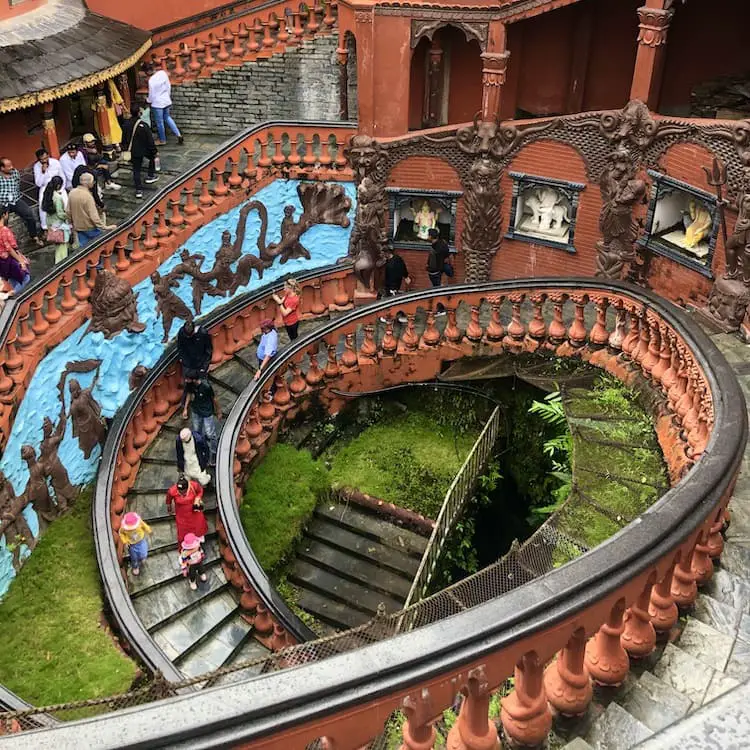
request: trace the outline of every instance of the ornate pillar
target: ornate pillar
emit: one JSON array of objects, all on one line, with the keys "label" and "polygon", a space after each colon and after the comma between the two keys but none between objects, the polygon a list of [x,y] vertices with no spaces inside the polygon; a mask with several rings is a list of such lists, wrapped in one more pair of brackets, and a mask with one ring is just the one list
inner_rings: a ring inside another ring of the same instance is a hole
[{"label": "ornate pillar", "polygon": [[339,47],[336,51],[337,55],[339,88],[339,116],[342,121],[346,121],[349,119],[348,102],[348,50],[344,47]]},{"label": "ornate pillar", "polygon": [[130,108],[132,100],[129,82],[127,72],[124,72],[118,76],[117,85],[123,99],[124,117],[129,120],[130,117]]},{"label": "ornate pillar", "polygon": [[96,88],[95,97],[96,108],[95,114],[97,129],[104,151],[110,153],[114,151],[110,132],[108,115],[106,105],[106,97],[103,85]]},{"label": "ornate pillar", "polygon": [[43,133],[42,132],[44,146],[52,157],[57,158],[60,156],[59,145],[53,111],[54,107],[53,102],[48,102],[43,105],[42,123]]},{"label": "ornate pillar", "polygon": [[482,100],[482,119],[486,121],[494,121],[499,117],[502,87],[505,83],[508,60],[511,52],[485,52],[480,55],[483,61],[482,78],[483,89]]},{"label": "ornate pillar", "polygon": [[428,56],[428,70],[427,109],[424,119],[424,127],[435,127],[440,123],[442,99],[441,95],[442,89],[442,71],[443,51],[437,38],[432,40]]},{"label": "ornate pillar", "polygon": [[639,21],[638,52],[632,82],[630,98],[642,100],[652,111],[658,106],[661,87],[668,29],[674,12],[671,8],[673,0],[647,0],[647,4],[638,9]]}]

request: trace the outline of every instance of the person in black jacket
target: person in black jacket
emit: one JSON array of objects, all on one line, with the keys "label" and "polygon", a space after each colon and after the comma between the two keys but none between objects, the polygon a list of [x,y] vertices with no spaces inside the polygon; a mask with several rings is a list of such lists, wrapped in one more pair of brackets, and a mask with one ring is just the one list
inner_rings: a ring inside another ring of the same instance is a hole
[{"label": "person in black jacket", "polygon": [[143,185],[141,179],[141,172],[144,158],[148,158],[148,172],[144,182],[148,184],[155,183],[158,179],[155,170],[155,161],[157,154],[157,150],[150,127],[140,119],[142,111],[141,106],[134,102],[130,107],[131,118],[125,122],[122,129],[123,133],[121,147],[124,151],[130,150],[134,184],[136,191],[135,198],[143,198]]},{"label": "person in black jacket", "polygon": [[384,249],[384,254],[386,259],[385,268],[384,296],[392,296],[399,292],[404,281],[409,285],[411,281],[407,267],[403,259],[395,250],[390,242]]},{"label": "person in black jacket", "polygon": [[450,252],[448,244],[439,235],[438,229],[429,229],[429,236],[432,247],[428,256],[427,268],[428,276],[434,288],[441,286],[442,281],[442,277]]},{"label": "person in black jacket", "polygon": [[179,330],[177,336],[177,352],[183,368],[183,376],[187,379],[199,378],[207,374],[213,353],[211,335],[201,326],[196,327],[193,321],[187,321]]}]

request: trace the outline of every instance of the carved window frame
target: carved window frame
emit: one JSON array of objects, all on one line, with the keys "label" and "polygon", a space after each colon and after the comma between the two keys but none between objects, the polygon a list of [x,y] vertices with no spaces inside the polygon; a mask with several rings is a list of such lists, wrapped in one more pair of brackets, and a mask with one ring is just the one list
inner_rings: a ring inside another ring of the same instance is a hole
[{"label": "carved window frame", "polygon": [[[666,257],[703,275],[710,279],[714,278],[712,267],[721,220],[717,197],[710,193],[685,182],[656,171],[648,169],[647,173],[652,179],[651,191],[648,210],[645,223],[644,233],[638,240],[638,244],[656,254]],[[669,187],[694,196],[712,207],[713,219],[709,243],[708,253],[704,261],[693,258],[685,252],[681,252],[666,241],[653,235],[653,222],[655,217],[657,204],[661,188],[665,185]]]},{"label": "carved window frame", "polygon": [[397,187],[387,187],[386,191],[388,195],[388,237],[398,249],[420,250],[428,253],[431,249],[431,245],[428,241],[421,242],[404,241],[395,239],[395,211],[400,200],[424,197],[442,202],[450,213],[451,217],[450,229],[448,242],[451,252],[455,252],[456,230],[458,199],[463,195],[463,191],[403,188]]},{"label": "carved window frame", "polygon": [[[508,172],[513,181],[512,198],[508,228],[504,238],[566,251],[571,254],[576,254],[576,249],[574,244],[580,193],[586,189],[586,184],[515,172]],[[522,193],[530,187],[550,187],[563,193],[570,203],[571,212],[567,242],[560,242],[531,235],[517,229],[516,225],[518,205]]]}]

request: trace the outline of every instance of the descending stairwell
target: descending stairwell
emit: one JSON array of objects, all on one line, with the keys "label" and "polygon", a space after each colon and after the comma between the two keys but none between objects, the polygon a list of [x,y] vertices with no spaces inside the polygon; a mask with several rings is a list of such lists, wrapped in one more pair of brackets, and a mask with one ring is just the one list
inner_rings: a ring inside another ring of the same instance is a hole
[{"label": "descending stairwell", "polygon": [[318,507],[298,546],[288,579],[300,591],[297,605],[334,630],[343,630],[365,624],[377,614],[379,604],[383,604],[388,612],[399,612],[405,602],[428,541],[426,537],[404,528],[386,517],[376,515],[359,506],[337,503]]},{"label": "descending stairwell", "polygon": [[[269,653],[268,648],[255,639],[252,625],[241,615],[237,597],[222,571],[216,528],[216,497],[213,482],[206,488],[204,496],[209,531],[205,544],[207,581],[199,584],[198,590],[192,592],[179,570],[175,521],[166,511],[165,492],[177,479],[175,441],[184,423],[179,410],[163,427],[144,455],[134,484],[128,496],[127,510],[137,511],[152,528],[149,557],[136,578],[128,571],[128,590],[136,613],[157,644],[186,677],[192,677],[232,664],[261,658]],[[208,375],[224,414],[228,413],[242,391],[250,382],[256,369],[256,343],[252,343]],[[309,331],[322,321],[301,321],[300,332]],[[240,677],[230,674],[220,678],[212,684],[227,682]],[[280,331],[280,346],[288,342],[285,332]],[[243,670],[242,675],[245,680],[250,672]]]}]

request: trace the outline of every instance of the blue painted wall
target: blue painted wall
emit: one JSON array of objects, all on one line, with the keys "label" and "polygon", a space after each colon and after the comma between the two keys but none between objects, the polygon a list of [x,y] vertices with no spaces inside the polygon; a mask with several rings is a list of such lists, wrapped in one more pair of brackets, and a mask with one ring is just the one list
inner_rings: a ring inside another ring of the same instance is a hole
[{"label": "blue painted wall", "polygon": [[[152,367],[164,351],[162,320],[155,317],[156,303],[151,282],[147,279],[135,286],[139,318],[146,326],[144,333],[132,334],[124,331],[107,341],[102,333],[85,333],[88,322],[48,353],[39,365],[17,414],[0,467],[13,485],[17,494],[23,493],[28,479],[28,469],[20,457],[20,447],[28,443],[37,449],[42,439],[42,420],[47,415],[56,423],[60,412],[57,384],[67,362],[101,358],[102,363],[99,380],[93,395],[101,405],[104,417],[112,417],[128,398],[128,375],[137,364]],[[346,254],[351,228],[317,224],[301,236],[301,242],[310,251],[311,259],[293,259],[282,265],[278,262],[264,272],[262,282],[254,270],[248,285],[239,289],[238,294],[270,284],[282,276],[331,264]],[[226,229],[231,230],[233,239],[241,205],[196,231],[158,270],[164,276],[180,262],[179,253],[182,248],[206,256],[201,269],[209,270],[221,245],[221,234]],[[298,180],[278,180],[254,194],[251,199],[263,202],[268,211],[267,243],[279,241],[284,205],[295,205],[297,220],[302,209],[297,192]],[[84,459],[68,418],[64,440],[60,446],[59,455],[74,485],[88,483],[94,479],[101,453],[98,446],[88,460]],[[0,542],[0,597],[4,595],[15,574],[4,537]],[[257,210],[248,216],[243,252],[257,254],[257,240],[261,225]],[[175,291],[194,312],[191,296],[191,277],[186,276]],[[205,295],[200,313],[204,316],[230,299]],[[65,388],[66,412],[69,407],[68,381],[73,376],[86,388],[92,384],[94,373],[68,375]],[[39,526],[35,512],[29,504],[24,512],[32,532],[36,537]],[[356,195],[353,184],[345,184],[344,188],[353,203],[348,217],[354,222]],[[184,321],[175,318],[169,338],[174,337]],[[28,549],[24,548],[21,555],[28,555]]]}]

